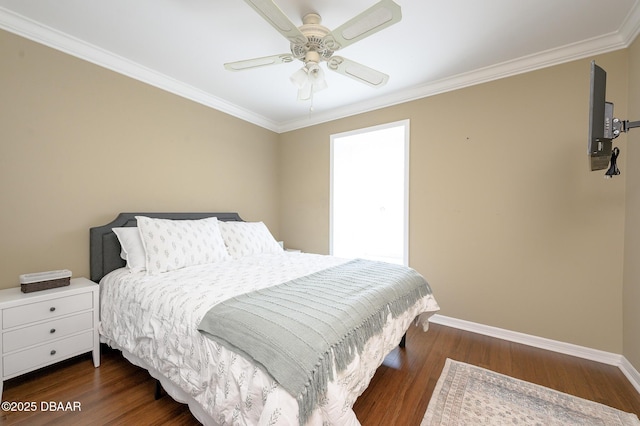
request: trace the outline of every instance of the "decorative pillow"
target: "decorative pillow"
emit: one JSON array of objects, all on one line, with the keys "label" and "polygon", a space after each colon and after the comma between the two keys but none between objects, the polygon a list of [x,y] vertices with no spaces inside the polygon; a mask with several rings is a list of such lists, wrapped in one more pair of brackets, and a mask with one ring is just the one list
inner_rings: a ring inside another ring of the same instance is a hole
[{"label": "decorative pillow", "polygon": [[224,241],[231,256],[236,259],[245,256],[266,253],[282,253],[283,249],[277,242],[263,222],[256,222],[220,221],[219,225]]},{"label": "decorative pillow", "polygon": [[215,217],[196,220],[182,220],[158,219],[141,216],[136,217],[141,238],[146,254],[146,265],[147,273],[153,275],[195,265],[205,264],[228,259],[230,258],[219,230],[218,221]]},{"label": "decorative pillow", "polygon": [[120,227],[112,229],[119,241],[121,246],[121,256],[126,262],[127,268],[132,272],[138,272],[146,270],[146,257],[144,247],[137,227]]}]

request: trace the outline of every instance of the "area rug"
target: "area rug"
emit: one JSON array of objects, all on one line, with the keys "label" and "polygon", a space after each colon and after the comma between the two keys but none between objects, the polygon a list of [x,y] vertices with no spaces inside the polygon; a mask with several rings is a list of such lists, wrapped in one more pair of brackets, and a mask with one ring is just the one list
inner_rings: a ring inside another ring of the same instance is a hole
[{"label": "area rug", "polygon": [[640,422],[635,414],[628,413],[591,401],[580,398],[464,363],[448,359],[436,385],[421,426],[450,425],[563,425],[628,425],[639,426]]}]

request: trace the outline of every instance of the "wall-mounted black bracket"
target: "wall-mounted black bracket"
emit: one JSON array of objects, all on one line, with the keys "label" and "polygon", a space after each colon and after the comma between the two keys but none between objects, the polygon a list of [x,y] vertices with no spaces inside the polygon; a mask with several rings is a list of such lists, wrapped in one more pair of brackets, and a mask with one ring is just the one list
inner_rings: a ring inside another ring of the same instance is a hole
[{"label": "wall-mounted black bracket", "polygon": [[623,132],[628,132],[632,128],[640,127],[640,121],[631,122],[627,120],[622,120],[615,118],[613,120],[613,138],[615,138]]},{"label": "wall-mounted black bracket", "polygon": [[623,122],[625,123],[625,132],[632,128],[640,127],[640,121],[629,122],[628,120]]}]

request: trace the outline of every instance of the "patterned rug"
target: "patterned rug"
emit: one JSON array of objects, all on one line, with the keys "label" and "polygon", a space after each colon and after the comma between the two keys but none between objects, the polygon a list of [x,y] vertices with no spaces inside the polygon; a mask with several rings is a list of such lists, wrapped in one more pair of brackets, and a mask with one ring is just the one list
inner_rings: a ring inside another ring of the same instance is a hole
[{"label": "patterned rug", "polygon": [[436,386],[421,426],[444,425],[551,425],[628,425],[639,426],[640,422],[637,416],[594,402],[580,398],[464,363],[448,359]]}]

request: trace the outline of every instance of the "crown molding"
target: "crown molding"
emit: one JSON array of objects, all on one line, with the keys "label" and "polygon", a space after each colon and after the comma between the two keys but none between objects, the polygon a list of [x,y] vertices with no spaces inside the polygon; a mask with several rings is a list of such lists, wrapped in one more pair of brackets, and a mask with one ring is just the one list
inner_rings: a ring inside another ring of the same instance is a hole
[{"label": "crown molding", "polygon": [[359,114],[448,92],[556,65],[629,47],[630,41],[622,37],[620,31],[596,38],[534,54],[476,70],[411,88],[383,97],[308,117],[283,123],[278,128],[278,132],[285,132]]},{"label": "crown molding", "polygon": [[192,86],[105,50],[101,48],[24,17],[4,8],[0,7],[0,28],[30,40],[68,54],[78,58],[185,98],[228,114],[272,131],[277,131],[278,127],[277,123],[253,112],[220,99]]},{"label": "crown molding", "polygon": [[633,7],[625,19],[619,30],[602,36],[563,46],[487,67],[478,69],[472,71],[404,90],[391,95],[344,107],[325,113],[317,114],[313,116],[281,123],[277,129],[280,133],[355,115],[451,91],[532,71],[629,47],[636,38],[640,32],[640,1],[636,1]]},{"label": "crown molding", "polygon": [[4,8],[0,7],[0,28],[100,66],[225,113],[277,133],[282,133],[392,106],[455,90],[564,63],[625,48],[633,42],[640,32],[640,2],[636,2],[619,30],[610,34],[523,57],[411,88],[389,95],[320,113],[314,113],[310,116],[283,122],[277,122],[219,98],[177,80],[95,46],[24,17]]},{"label": "crown molding", "polygon": [[636,38],[640,33],[640,1],[636,1],[634,5],[623,22],[619,31],[627,46],[631,45],[631,44]]}]

